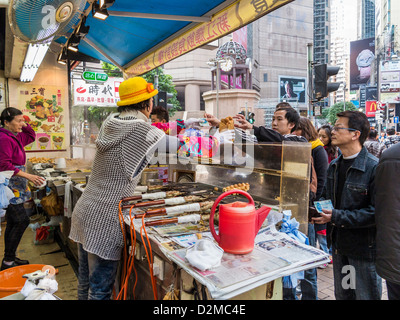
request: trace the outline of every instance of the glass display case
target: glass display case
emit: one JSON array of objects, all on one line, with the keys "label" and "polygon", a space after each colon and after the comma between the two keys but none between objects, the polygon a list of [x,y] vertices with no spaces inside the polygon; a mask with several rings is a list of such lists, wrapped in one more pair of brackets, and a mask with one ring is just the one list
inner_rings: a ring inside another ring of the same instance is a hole
[{"label": "glass display case", "polygon": [[244,183],[249,183],[250,187],[249,193],[256,199],[266,205],[279,206],[279,211],[292,210],[292,215],[300,224],[299,230],[307,235],[311,157],[311,143],[285,142],[279,143],[243,144],[226,145],[220,150],[220,154],[210,159],[183,158],[156,156],[157,161],[161,164],[168,164],[169,181],[178,182],[192,181],[211,185],[222,188],[235,184]]}]

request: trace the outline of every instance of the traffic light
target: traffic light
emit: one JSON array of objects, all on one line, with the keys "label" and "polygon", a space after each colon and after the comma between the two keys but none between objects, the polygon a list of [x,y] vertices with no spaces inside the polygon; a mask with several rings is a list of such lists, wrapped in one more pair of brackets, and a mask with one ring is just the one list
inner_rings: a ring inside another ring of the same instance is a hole
[{"label": "traffic light", "polygon": [[255,118],[254,120],[255,114],[253,112],[249,112],[248,115],[248,121],[250,124],[254,124],[255,120]]},{"label": "traffic light", "polygon": [[246,118],[245,110],[244,112],[243,110],[238,113],[242,115],[243,115],[249,123],[253,124],[255,121],[255,114],[252,112],[248,112],[247,116]]},{"label": "traffic light", "polygon": [[164,91],[159,91],[157,97],[157,106],[162,107],[166,109],[172,108],[173,106],[173,104],[167,103],[168,100],[174,97],[175,96],[171,93],[168,93]]},{"label": "traffic light", "polygon": [[386,104],[384,107],[383,105],[383,121],[385,122],[387,120],[387,116],[388,108]]},{"label": "traffic light", "polygon": [[390,121],[391,121],[391,120],[395,115],[395,110],[393,109],[389,109],[388,107],[387,112],[387,120]]},{"label": "traffic light", "polygon": [[382,109],[378,109],[375,113],[375,119],[378,121],[383,121],[383,115],[384,111]]},{"label": "traffic light", "polygon": [[314,100],[319,101],[328,96],[329,93],[339,90],[340,83],[328,82],[329,77],[336,75],[340,71],[340,67],[333,66],[329,66],[326,64],[318,64],[314,66],[314,77],[313,96]]}]

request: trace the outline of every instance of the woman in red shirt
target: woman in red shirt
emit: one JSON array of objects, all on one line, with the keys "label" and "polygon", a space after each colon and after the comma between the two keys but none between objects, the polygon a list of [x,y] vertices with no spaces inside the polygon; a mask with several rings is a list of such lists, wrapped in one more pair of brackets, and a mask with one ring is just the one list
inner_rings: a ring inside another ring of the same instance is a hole
[{"label": "woman in red shirt", "polygon": [[0,119],[2,127],[0,129],[0,171],[13,171],[14,173],[10,179],[8,185],[13,192],[15,197],[11,199],[6,211],[6,218],[7,224],[4,236],[5,248],[4,258],[1,265],[1,270],[24,264],[28,264],[28,260],[22,260],[16,257],[16,250],[25,231],[30,221],[24,207],[24,202],[30,199],[31,195],[28,185],[28,180],[39,186],[45,182],[45,179],[39,176],[30,174],[25,172],[25,168],[26,156],[24,147],[34,141],[36,136],[34,131],[25,121],[21,111],[15,108],[7,108],[2,111]]}]

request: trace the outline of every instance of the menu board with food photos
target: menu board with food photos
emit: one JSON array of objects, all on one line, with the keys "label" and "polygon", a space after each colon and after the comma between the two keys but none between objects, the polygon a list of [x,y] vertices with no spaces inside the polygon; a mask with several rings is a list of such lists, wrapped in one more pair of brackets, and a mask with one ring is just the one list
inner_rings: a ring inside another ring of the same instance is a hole
[{"label": "menu board with food photos", "polygon": [[19,104],[26,120],[36,133],[36,140],[32,143],[26,146],[24,150],[31,151],[37,151],[66,150],[65,135],[65,117],[66,99],[64,89],[53,86],[38,86],[25,84],[19,88]]}]

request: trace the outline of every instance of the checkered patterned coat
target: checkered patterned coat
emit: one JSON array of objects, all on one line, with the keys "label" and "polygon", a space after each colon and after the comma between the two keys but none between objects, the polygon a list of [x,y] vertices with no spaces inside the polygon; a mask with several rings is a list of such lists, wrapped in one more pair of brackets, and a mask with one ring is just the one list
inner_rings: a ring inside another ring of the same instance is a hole
[{"label": "checkered patterned coat", "polygon": [[141,111],[124,117],[118,114],[111,114],[102,125],[96,144],[97,149],[93,164],[91,176],[83,193],[73,211],[71,221],[71,229],[69,237],[74,241],[82,244],[85,250],[107,260],[119,260],[124,243],[118,215],[118,205],[121,198],[133,195],[134,190],[140,178],[141,174],[153,155],[156,144],[165,136],[163,132],[150,124]]}]

